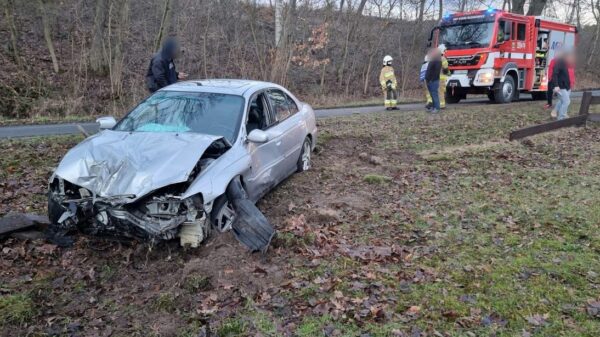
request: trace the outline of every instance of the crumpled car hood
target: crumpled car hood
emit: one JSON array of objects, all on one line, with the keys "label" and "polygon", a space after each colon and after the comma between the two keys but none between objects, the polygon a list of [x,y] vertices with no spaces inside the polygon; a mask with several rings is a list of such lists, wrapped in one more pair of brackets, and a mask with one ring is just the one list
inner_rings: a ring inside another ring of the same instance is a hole
[{"label": "crumpled car hood", "polygon": [[86,188],[101,197],[111,197],[125,195],[135,195],[136,200],[152,191],[165,186],[186,181],[193,168],[208,147],[216,140],[223,137],[190,133],[119,132],[107,130],[85,140],[69,151],[62,160],[55,172],[60,177],[76,185]]}]

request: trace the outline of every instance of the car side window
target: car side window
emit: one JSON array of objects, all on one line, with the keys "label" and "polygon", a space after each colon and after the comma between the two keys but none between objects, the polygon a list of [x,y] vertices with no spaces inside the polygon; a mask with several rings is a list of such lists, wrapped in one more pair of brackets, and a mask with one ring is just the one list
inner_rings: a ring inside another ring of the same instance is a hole
[{"label": "car side window", "polygon": [[278,122],[282,121],[289,117],[291,114],[289,107],[287,98],[285,94],[281,90],[273,89],[274,90],[269,90],[268,95],[270,103],[277,121]]},{"label": "car side window", "polygon": [[252,98],[250,104],[249,108],[247,121],[246,125],[246,129],[248,134],[253,130],[258,129],[262,130],[266,130],[270,125],[274,123],[270,117],[270,116],[264,93],[260,93]]},{"label": "car side window", "polygon": [[299,110],[297,105],[293,99],[288,95],[287,94],[285,95],[288,103],[288,108],[290,112],[290,115],[292,115],[298,112]]}]

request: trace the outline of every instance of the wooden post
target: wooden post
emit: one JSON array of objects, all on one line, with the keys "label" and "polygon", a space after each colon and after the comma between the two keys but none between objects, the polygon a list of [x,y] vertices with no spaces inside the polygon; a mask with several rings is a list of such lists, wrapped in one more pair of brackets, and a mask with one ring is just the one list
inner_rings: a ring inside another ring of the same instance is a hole
[{"label": "wooden post", "polygon": [[590,105],[592,102],[592,93],[588,91],[587,91],[583,93],[583,95],[579,111],[579,115],[585,115],[589,114],[589,109]]}]

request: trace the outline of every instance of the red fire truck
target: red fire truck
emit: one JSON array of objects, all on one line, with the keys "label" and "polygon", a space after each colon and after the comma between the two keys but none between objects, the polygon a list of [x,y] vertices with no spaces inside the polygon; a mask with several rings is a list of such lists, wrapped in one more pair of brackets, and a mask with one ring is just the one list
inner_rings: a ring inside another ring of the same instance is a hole
[{"label": "red fire truck", "polygon": [[555,57],[556,51],[563,47],[575,47],[577,31],[575,26],[554,21],[540,17],[526,16],[493,9],[482,10],[445,15],[438,26],[431,31],[430,39],[435,47],[443,43],[447,49],[446,55],[451,73],[447,85],[447,102],[456,103],[470,94],[487,94],[490,100],[499,103],[507,103],[518,99],[521,92],[528,92],[536,99],[545,99],[547,89],[547,69],[551,59]]}]

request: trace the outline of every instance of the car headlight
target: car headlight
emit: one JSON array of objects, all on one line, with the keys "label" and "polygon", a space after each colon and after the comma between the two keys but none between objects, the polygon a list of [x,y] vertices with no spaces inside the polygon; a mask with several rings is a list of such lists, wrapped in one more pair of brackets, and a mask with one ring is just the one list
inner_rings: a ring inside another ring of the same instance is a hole
[{"label": "car headlight", "polygon": [[475,80],[475,84],[478,85],[492,85],[494,81],[495,76],[494,75],[494,70],[492,69],[483,69],[479,71]]}]

